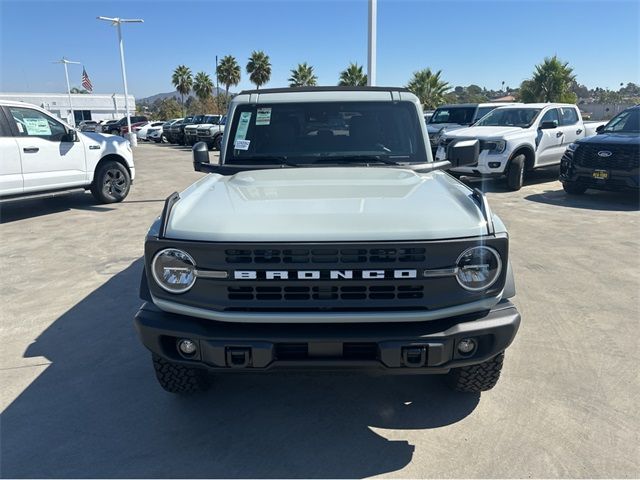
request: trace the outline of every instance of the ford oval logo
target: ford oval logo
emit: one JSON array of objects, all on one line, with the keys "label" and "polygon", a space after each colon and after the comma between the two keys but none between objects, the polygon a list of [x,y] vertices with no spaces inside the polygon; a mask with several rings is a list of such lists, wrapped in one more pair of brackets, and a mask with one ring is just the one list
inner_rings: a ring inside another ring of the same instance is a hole
[{"label": "ford oval logo", "polygon": [[611,151],[600,151],[597,153],[599,157],[605,157],[603,158],[609,157],[613,154],[612,153]]}]

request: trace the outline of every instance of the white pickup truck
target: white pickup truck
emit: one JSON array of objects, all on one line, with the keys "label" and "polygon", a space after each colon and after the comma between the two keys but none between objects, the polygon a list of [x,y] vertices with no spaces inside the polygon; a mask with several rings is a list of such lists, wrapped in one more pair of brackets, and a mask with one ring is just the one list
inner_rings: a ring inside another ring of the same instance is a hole
[{"label": "white pickup truck", "polygon": [[499,176],[506,175],[507,186],[513,190],[519,190],[523,184],[525,172],[538,168],[559,165],[562,155],[568,145],[581,138],[594,135],[597,127],[606,122],[583,122],[579,109],[575,105],[548,103],[538,104],[517,104],[500,107],[492,111],[471,127],[444,133],[440,138],[436,154],[436,160],[445,160],[447,145],[454,140],[465,139],[480,139],[480,155],[477,164],[453,169],[454,174],[477,176]]},{"label": "white pickup truck", "polygon": [[0,202],[78,189],[90,190],[99,203],[121,202],[127,195],[135,175],[133,157],[129,141],[119,136],[90,132],[80,132],[54,117],[48,112],[34,105],[20,102],[0,101]]}]

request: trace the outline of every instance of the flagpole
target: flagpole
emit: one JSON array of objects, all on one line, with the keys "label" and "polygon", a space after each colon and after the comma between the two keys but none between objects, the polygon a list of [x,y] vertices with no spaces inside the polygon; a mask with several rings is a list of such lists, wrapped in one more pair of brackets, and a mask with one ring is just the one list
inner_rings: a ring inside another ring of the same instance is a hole
[{"label": "flagpole", "polygon": [[377,19],[377,0],[369,0],[368,19],[368,45],[367,86],[376,86],[376,49]]}]

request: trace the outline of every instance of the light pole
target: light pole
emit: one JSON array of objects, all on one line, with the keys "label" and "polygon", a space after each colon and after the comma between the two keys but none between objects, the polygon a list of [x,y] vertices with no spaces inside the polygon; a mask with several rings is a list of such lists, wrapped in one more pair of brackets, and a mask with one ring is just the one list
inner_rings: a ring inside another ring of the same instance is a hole
[{"label": "light pole", "polygon": [[368,19],[368,54],[367,77],[367,86],[376,86],[376,35],[377,13],[377,0],[369,0]]},{"label": "light pole", "polygon": [[122,19],[117,17],[113,18],[100,16],[96,19],[111,22],[112,26],[116,26],[117,28],[120,56],[125,99],[125,113],[127,121],[128,131],[127,137],[133,147],[137,144],[136,138],[131,129],[130,113],[128,99],[128,88],[127,84],[123,42],[121,31],[121,23],[142,23],[145,21],[141,19]]},{"label": "light pole", "polygon": [[69,60],[64,57],[59,61],[52,63],[62,64],[64,65],[65,75],[68,95],[69,107],[71,114],[71,119],[70,124],[75,127],[75,118],[72,103],[72,99],[70,91],[70,87],[67,64],[80,64],[80,62],[72,61]]}]

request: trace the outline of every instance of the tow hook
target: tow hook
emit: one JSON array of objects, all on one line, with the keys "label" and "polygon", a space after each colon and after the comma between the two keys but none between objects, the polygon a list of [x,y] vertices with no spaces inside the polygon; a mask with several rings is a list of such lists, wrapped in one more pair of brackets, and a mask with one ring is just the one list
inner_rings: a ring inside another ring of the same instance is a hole
[{"label": "tow hook", "polygon": [[227,347],[226,352],[226,363],[228,367],[235,368],[245,368],[249,366],[251,362],[251,348],[247,347]]},{"label": "tow hook", "polygon": [[413,346],[409,347],[402,347],[402,359],[405,366],[412,368],[422,367],[426,365],[426,358],[427,358],[425,346]]}]

